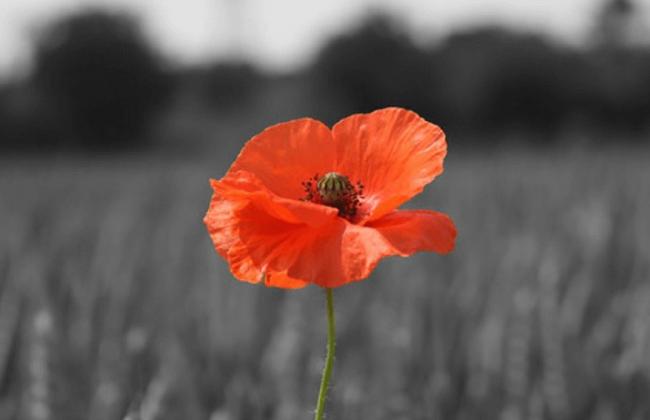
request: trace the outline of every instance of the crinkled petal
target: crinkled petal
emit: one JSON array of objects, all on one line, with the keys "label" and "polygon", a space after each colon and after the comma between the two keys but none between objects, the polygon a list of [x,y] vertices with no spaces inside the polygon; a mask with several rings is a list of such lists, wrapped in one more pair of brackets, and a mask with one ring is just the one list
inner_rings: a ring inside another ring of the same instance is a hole
[{"label": "crinkled petal", "polygon": [[[242,241],[247,244],[247,248],[253,260],[266,267],[271,273],[285,273],[288,277],[319,285],[323,287],[336,287],[368,277],[382,257],[399,253],[377,230],[358,225],[354,225],[343,219],[339,218],[330,226],[318,228],[308,227],[290,230],[278,226],[274,233],[268,231],[268,236],[261,230],[262,226],[249,224],[240,231]],[[243,218],[252,222],[253,213]],[[267,219],[263,224],[268,228],[270,223]],[[259,215],[253,217],[258,220]],[[250,208],[243,212],[249,212]]]},{"label": "crinkled petal", "polygon": [[319,224],[295,223],[293,214],[287,215],[273,206],[280,206],[257,193],[244,190],[228,191],[224,186],[235,180],[222,180],[216,187],[212,202],[205,221],[216,249],[228,262],[234,276],[240,280],[256,283],[262,282],[268,286],[287,288],[299,288],[311,283],[326,287],[337,287],[368,277],[383,257],[394,255],[406,256],[418,251],[431,251],[446,253],[453,249],[456,232],[452,221],[444,214],[426,210],[396,211],[365,225],[357,225],[339,217],[332,217]]},{"label": "crinkled petal", "polygon": [[334,208],[301,200],[288,199],[275,195],[252,173],[244,171],[231,171],[221,180],[210,180],[214,191],[227,200],[244,201],[254,201],[273,217],[292,223],[319,226],[338,215],[338,210]]},{"label": "crinkled petal", "polygon": [[310,238],[314,229],[327,230],[326,224],[336,224],[338,220],[336,209],[312,203],[285,199],[269,192],[255,176],[244,171],[232,172],[220,181],[211,180],[214,193],[204,221],[216,250],[228,261],[231,271],[236,278],[253,283],[263,282],[269,286],[289,288],[303,287],[306,283],[302,280],[289,276],[284,269],[277,270],[271,267],[271,262],[280,267],[284,259],[285,245],[296,245]]},{"label": "crinkled petal", "polygon": [[303,118],[275,125],[266,129],[248,141],[231,167],[229,172],[244,170],[253,174],[271,191],[279,196],[291,199],[301,199],[305,194],[302,183],[317,174],[321,175],[332,170],[335,153],[330,129],[321,122],[307,118]]},{"label": "crinkled petal", "polygon": [[273,208],[258,194],[242,191],[226,191],[224,185],[229,183],[222,181],[217,183],[211,204],[204,220],[216,249],[228,262],[232,273],[238,279],[253,283],[263,282],[269,286],[291,288],[302,287],[306,283],[313,283],[326,287],[336,287],[368,276],[381,257],[398,253],[375,229],[353,224],[339,217],[330,218],[328,222],[318,225],[300,224]]},{"label": "crinkled petal", "polygon": [[246,247],[239,238],[239,222],[237,216],[237,212],[244,204],[244,202],[228,201],[223,199],[218,192],[214,191],[208,211],[204,218],[204,222],[216,250],[228,263],[231,271],[236,278],[240,280],[252,283],[258,283],[261,279],[261,270],[246,253]]},{"label": "crinkled petal", "polygon": [[301,251],[301,258],[296,260],[288,269],[289,274],[299,278],[303,278],[324,287],[339,287],[350,282],[364,279],[369,276],[383,257],[398,255],[407,256],[419,251],[431,251],[443,254],[453,251],[456,235],[456,229],[451,219],[443,213],[425,210],[394,211],[393,212],[364,226],[349,223],[343,219],[334,235],[308,245]]},{"label": "crinkled petal", "polygon": [[273,272],[266,275],[265,280],[265,285],[269,287],[274,287],[288,289],[295,289],[302,288],[310,284],[308,282],[290,277],[286,273],[280,272]]},{"label": "crinkled petal", "polygon": [[392,246],[377,230],[363,226],[350,223],[340,218],[338,228],[316,242],[309,243],[301,250],[301,254],[288,269],[288,273],[293,276],[306,279],[311,282],[323,287],[339,287],[351,282],[365,279],[369,276],[383,257],[398,254]]},{"label": "crinkled petal", "polygon": [[370,222],[367,226],[375,229],[403,256],[407,256],[419,251],[431,251],[442,254],[450,253],[454,248],[457,231],[451,218],[443,213],[426,210],[404,210],[392,212],[377,220]]},{"label": "crinkled petal", "polygon": [[447,145],[443,131],[437,126],[426,121],[414,112],[399,108],[387,108],[367,114],[356,114],[342,120],[333,127],[332,132],[336,149],[336,171],[345,174],[355,183],[359,181],[363,183],[367,212],[366,221],[375,220],[392,211],[415,195],[421,192],[424,187],[443,171],[443,162],[447,149]]}]

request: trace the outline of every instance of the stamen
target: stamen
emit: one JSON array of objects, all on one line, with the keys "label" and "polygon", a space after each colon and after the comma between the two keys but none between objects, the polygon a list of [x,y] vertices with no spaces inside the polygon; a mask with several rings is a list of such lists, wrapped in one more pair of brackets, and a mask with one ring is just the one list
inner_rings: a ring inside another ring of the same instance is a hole
[{"label": "stamen", "polygon": [[350,219],[356,216],[363,197],[363,184],[359,181],[355,185],[351,183],[347,176],[334,172],[329,172],[321,177],[317,174],[311,178],[302,182],[303,187],[305,191],[304,201],[309,201],[337,208],[339,211],[339,216]]}]

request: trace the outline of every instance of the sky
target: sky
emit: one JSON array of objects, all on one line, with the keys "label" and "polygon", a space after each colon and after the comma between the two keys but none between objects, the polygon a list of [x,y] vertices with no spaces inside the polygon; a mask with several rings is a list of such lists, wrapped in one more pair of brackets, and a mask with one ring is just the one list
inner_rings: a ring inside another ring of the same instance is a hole
[{"label": "sky", "polygon": [[[501,23],[517,28],[547,33],[568,42],[579,42],[587,34],[602,0],[325,0],[317,2],[302,0],[0,0],[0,77],[24,71],[37,28],[50,19],[86,7],[98,6],[125,9],[136,13],[141,19],[145,32],[164,55],[183,63],[193,63],[228,56],[248,58],[268,69],[282,71],[304,64],[314,55],[320,45],[331,35],[345,30],[373,10],[387,10],[393,12],[409,25],[416,37],[423,41],[439,38],[459,28],[488,23]],[[650,16],[650,0],[638,0],[649,5],[642,12]]]}]

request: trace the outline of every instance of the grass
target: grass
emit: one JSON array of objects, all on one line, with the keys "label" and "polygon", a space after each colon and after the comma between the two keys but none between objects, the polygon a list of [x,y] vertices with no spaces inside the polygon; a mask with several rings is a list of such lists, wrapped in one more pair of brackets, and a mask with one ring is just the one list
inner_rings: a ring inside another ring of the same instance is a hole
[{"label": "grass", "polygon": [[[454,217],[460,232],[457,250],[449,256],[423,254],[384,261],[370,279],[335,290],[339,348],[327,410],[331,419],[644,419],[650,417],[650,169],[648,151],[502,151],[470,153],[451,150],[446,173],[410,205],[443,210]],[[1,420],[207,419],[214,420],[265,419],[286,420],[311,418],[324,356],[326,331],[324,295],[316,287],[290,292],[251,286],[233,280],[224,262],[214,253],[201,221],[210,196],[207,178],[221,176],[230,155],[213,162],[60,159],[5,161],[0,164],[0,414]]]}]

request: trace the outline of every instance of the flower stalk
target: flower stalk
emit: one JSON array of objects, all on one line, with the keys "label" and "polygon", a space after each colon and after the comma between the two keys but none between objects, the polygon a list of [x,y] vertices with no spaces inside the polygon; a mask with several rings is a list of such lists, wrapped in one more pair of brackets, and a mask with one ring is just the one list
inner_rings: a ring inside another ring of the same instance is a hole
[{"label": "flower stalk", "polygon": [[327,311],[328,329],[327,346],[325,364],[323,370],[320,387],[315,414],[315,420],[322,420],[324,413],[325,403],[329,386],[329,382],[332,374],[335,351],[335,321],[333,305],[333,293],[331,288],[326,288]]}]

